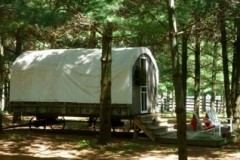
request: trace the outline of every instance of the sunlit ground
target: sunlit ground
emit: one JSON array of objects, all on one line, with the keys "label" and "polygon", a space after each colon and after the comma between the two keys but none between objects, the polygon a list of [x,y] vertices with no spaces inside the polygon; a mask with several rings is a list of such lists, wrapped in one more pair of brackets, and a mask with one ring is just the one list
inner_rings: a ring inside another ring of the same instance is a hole
[{"label": "sunlit ground", "polygon": [[[165,159],[170,160],[174,160],[178,159],[177,153],[177,149],[175,145],[166,145],[157,143],[143,139],[135,141],[131,139],[113,139],[111,143],[105,146],[100,146],[96,144],[96,136],[85,136],[74,134],[68,134],[34,133],[27,130],[9,130],[4,132],[4,134],[0,135],[0,142],[1,146],[0,151],[0,160],[9,160],[22,159],[27,160],[34,159],[51,159],[55,160],[70,159],[76,160],[81,159],[87,160],[94,159],[110,159],[119,159],[148,160]],[[229,160],[233,160],[240,159],[240,146],[237,142],[236,144],[227,145],[220,148],[214,148],[191,146],[188,150],[190,160],[208,160],[215,159],[220,160],[224,159]]]},{"label": "sunlit ground", "polygon": [[[147,139],[141,139],[134,141],[131,139],[125,139],[113,138],[111,143],[105,146],[100,146],[96,144],[97,136],[87,136],[79,135],[76,133],[66,133],[64,134],[47,132],[32,132],[27,128],[25,129],[4,130],[4,134],[0,134],[0,160],[41,160],[45,159],[58,160],[91,160],[95,159],[102,160],[126,159],[137,160],[156,160],[160,159],[173,160],[178,160],[177,151],[177,147],[174,145],[169,145],[153,142]],[[188,160],[235,160],[240,159],[240,143],[236,141],[236,143],[217,148],[193,146],[188,146]],[[86,124],[78,124],[77,126],[73,123],[66,126],[73,129],[86,126]]]}]

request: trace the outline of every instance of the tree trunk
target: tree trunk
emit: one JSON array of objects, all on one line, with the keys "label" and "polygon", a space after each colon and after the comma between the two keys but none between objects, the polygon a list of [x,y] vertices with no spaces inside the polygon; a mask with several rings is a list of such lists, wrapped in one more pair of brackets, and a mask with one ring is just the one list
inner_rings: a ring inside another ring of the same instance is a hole
[{"label": "tree trunk", "polygon": [[201,91],[200,90],[200,79],[201,81],[200,72],[201,65],[200,62],[200,52],[201,54],[200,47],[200,28],[199,30],[200,24],[200,16],[196,10],[194,15],[195,25],[194,33],[195,37],[195,46],[194,50],[195,60],[194,79],[194,111],[198,114],[199,114],[200,104]]},{"label": "tree trunk", "polygon": [[[0,97],[2,98],[2,93],[3,95],[2,91],[4,90],[2,90],[4,79],[4,74],[3,76],[4,71],[3,70],[4,63],[3,56],[4,58],[3,54],[4,55],[2,44],[2,37],[0,37]],[[2,112],[2,108],[0,108],[0,133],[4,132],[3,131],[2,126],[2,115],[3,117]],[[2,100],[1,98],[0,102],[1,104]]]},{"label": "tree trunk", "polygon": [[235,21],[235,25],[237,29],[237,37],[235,42],[234,43],[234,54],[233,58],[232,75],[232,90],[231,95],[232,101],[231,99],[232,105],[232,111],[234,119],[234,121],[235,123],[238,117],[239,119],[236,109],[236,101],[240,91],[239,90],[240,72],[240,39],[240,25],[239,27],[240,22],[240,18],[236,18]]},{"label": "tree trunk", "polygon": [[[18,28],[16,33],[15,38],[16,42],[15,55],[18,56],[22,53],[23,49],[22,50],[23,46],[23,37],[21,33],[22,29],[20,28]],[[13,116],[12,123],[16,123],[21,122],[21,115],[16,113],[14,113]]]},{"label": "tree trunk", "polygon": [[[0,97],[2,97],[2,95],[3,87],[2,89],[4,82],[4,73],[3,75],[4,72],[4,68],[3,70],[4,66],[4,55],[2,43],[2,37],[0,37]],[[1,103],[2,98],[0,101]]]},{"label": "tree trunk", "polygon": [[[199,114],[200,102],[200,98],[201,94],[200,89],[200,43],[199,36],[197,35],[195,41],[195,75],[194,82],[195,80],[194,87],[194,111],[198,114]],[[197,34],[199,33],[195,33]]]},{"label": "tree trunk", "polygon": [[188,46],[187,48],[188,40],[188,36],[185,32],[182,36],[182,77],[183,89],[184,105],[185,106],[186,106],[187,88],[187,79],[188,71],[187,67],[188,55]]},{"label": "tree trunk", "polygon": [[231,109],[230,91],[229,73],[228,65],[229,61],[228,60],[227,43],[226,23],[225,12],[226,8],[225,10],[225,2],[226,4],[225,0],[221,0],[219,3],[219,6],[220,10],[219,15],[220,29],[221,36],[222,54],[223,67],[224,81],[224,85],[225,97],[226,107],[227,117],[231,117],[232,114]]},{"label": "tree trunk", "polygon": [[178,155],[178,159],[181,160],[187,160],[187,151],[186,130],[186,109],[184,104],[184,100],[183,87],[180,63],[180,55],[178,51],[177,34],[177,30],[175,14],[175,1],[173,0],[166,0],[168,7],[168,11],[169,31],[170,31],[169,36],[171,52],[172,62],[172,67],[173,73],[172,73],[175,92],[176,107],[177,125],[177,135]]},{"label": "tree trunk", "polygon": [[112,48],[112,33],[113,27],[111,23],[108,23],[104,28],[102,42],[102,56],[101,60],[102,62],[102,66],[101,71],[102,69],[101,76],[101,86],[100,105],[100,131],[98,139],[98,143],[103,145],[109,143],[111,139],[111,74]]},{"label": "tree trunk", "polygon": [[17,29],[17,32],[15,36],[16,42],[15,55],[18,56],[22,53],[23,49],[22,50],[23,46],[23,36],[21,34],[21,28]]},{"label": "tree trunk", "polygon": [[215,106],[215,101],[216,91],[215,93],[216,80],[217,68],[216,70],[217,55],[218,57],[217,51],[218,47],[217,49],[217,42],[215,42],[213,50],[214,51],[213,53],[212,68],[212,76],[211,80],[212,78],[211,83],[212,83],[211,86],[211,94],[210,107],[215,107],[216,105]]},{"label": "tree trunk", "polygon": [[3,133],[2,122],[3,124],[3,115],[1,111],[0,112],[0,133]]},{"label": "tree trunk", "polygon": [[94,23],[92,27],[91,25],[90,36],[89,34],[88,44],[88,48],[96,48],[97,44],[96,35],[95,25],[94,27],[95,24]]}]

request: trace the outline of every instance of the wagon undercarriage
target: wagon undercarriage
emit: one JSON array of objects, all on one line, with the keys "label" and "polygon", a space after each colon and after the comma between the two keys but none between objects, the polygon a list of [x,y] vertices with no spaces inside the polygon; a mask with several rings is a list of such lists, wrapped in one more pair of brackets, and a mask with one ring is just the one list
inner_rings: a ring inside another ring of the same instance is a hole
[{"label": "wagon undercarriage", "polygon": [[[67,103],[56,103],[50,102],[52,103],[44,102],[10,102],[9,106],[12,113],[17,114],[23,116],[31,116],[31,119],[29,121],[29,128],[31,131],[40,130],[51,129],[55,130],[57,129],[62,131],[65,127],[66,122],[64,116],[71,117],[89,117],[88,123],[93,126],[95,132],[99,130],[99,104],[89,104]],[[129,109],[129,105],[112,105],[112,128],[114,132],[117,127],[125,127],[124,132],[128,132],[132,127],[132,120],[133,116],[130,115]],[[127,121],[127,128],[126,125],[126,120]]]},{"label": "wagon undercarriage", "polygon": [[44,130],[47,128],[45,127],[49,127],[54,130],[56,129],[60,129],[60,130],[64,129],[65,125],[65,120],[63,116],[34,116],[30,119],[29,124],[29,128],[31,131],[43,129]]},{"label": "wagon undercarriage", "polygon": [[[14,113],[17,113],[23,115],[46,115],[44,114],[51,115],[72,116],[99,116],[99,104],[83,104],[75,103],[47,102],[10,102],[10,111]],[[113,104],[111,108],[112,112],[112,116],[128,117],[130,115],[129,106],[126,104]]]}]

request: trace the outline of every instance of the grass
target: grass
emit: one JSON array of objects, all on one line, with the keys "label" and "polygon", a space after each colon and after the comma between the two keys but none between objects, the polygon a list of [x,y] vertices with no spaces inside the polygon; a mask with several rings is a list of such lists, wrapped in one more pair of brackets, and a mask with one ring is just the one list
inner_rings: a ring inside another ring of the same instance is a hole
[{"label": "grass", "polygon": [[166,153],[167,152],[171,152],[175,153],[177,152],[177,148],[175,147],[168,147],[166,148],[154,143],[149,142],[139,143],[136,142],[131,140],[127,141],[123,140],[114,140],[106,145],[101,145],[97,144],[97,140],[95,139],[80,139],[82,140],[78,140],[76,143],[80,148],[91,149],[97,149],[98,151],[103,153],[109,156],[111,156],[125,154],[140,153],[146,151],[157,151],[162,150],[163,147]]},{"label": "grass", "polygon": [[83,147],[87,147],[96,148],[98,146],[96,142],[96,140],[90,139],[84,139],[77,142],[77,144],[78,146]]},{"label": "grass", "polygon": [[140,145],[135,143],[129,142],[123,145],[123,150],[128,151],[134,151],[139,149],[140,147]]},{"label": "grass", "polygon": [[[77,140],[77,145],[81,147],[92,148],[100,148],[106,150],[113,151],[114,153],[114,150],[119,150],[119,144],[115,142],[113,142],[103,146],[98,145],[95,139],[83,139],[78,141]],[[121,150],[126,151],[133,151],[139,149],[141,147],[140,144],[138,144],[131,142],[126,142],[122,144],[121,145]]]},{"label": "grass", "polygon": [[26,139],[27,138],[23,135],[19,134],[14,134],[10,135],[9,139],[11,140],[18,141],[22,141]]},{"label": "grass", "polygon": [[22,134],[15,133],[11,134],[7,134],[3,133],[4,134],[0,134],[0,139],[8,139],[10,141],[22,141],[26,140],[26,136]]}]

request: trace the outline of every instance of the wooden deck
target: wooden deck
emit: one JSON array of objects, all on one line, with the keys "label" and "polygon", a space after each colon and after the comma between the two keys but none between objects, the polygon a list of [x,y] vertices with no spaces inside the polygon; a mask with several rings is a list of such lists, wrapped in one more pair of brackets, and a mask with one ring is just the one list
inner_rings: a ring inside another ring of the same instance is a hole
[{"label": "wooden deck", "polygon": [[[203,146],[216,147],[220,147],[229,143],[233,142],[234,136],[231,136],[226,138],[218,137],[216,135],[216,137],[212,134],[206,133],[202,133],[195,136],[192,135],[197,134],[192,131],[187,131],[187,144],[190,146]],[[174,132],[169,132],[169,133],[162,136],[160,136],[156,137],[156,141],[162,143],[172,144],[176,144],[177,142],[177,133],[176,131]]]},{"label": "wooden deck", "polygon": [[[150,140],[162,143],[173,144],[177,144],[177,137],[176,122],[171,122],[167,119],[162,117],[157,114],[147,114],[145,115],[139,115],[134,117],[134,121],[135,127],[136,129],[136,126],[141,129],[145,136],[149,137],[149,141]],[[188,122],[187,132],[186,130],[187,136],[187,144],[190,145],[201,146],[220,147],[229,143],[233,141],[235,137],[230,135],[226,137],[227,138],[217,135],[219,133],[215,133],[216,134],[215,136],[213,131],[214,130],[207,132],[196,132],[192,130],[189,123]],[[134,129],[134,138],[138,138],[138,134]]]}]

